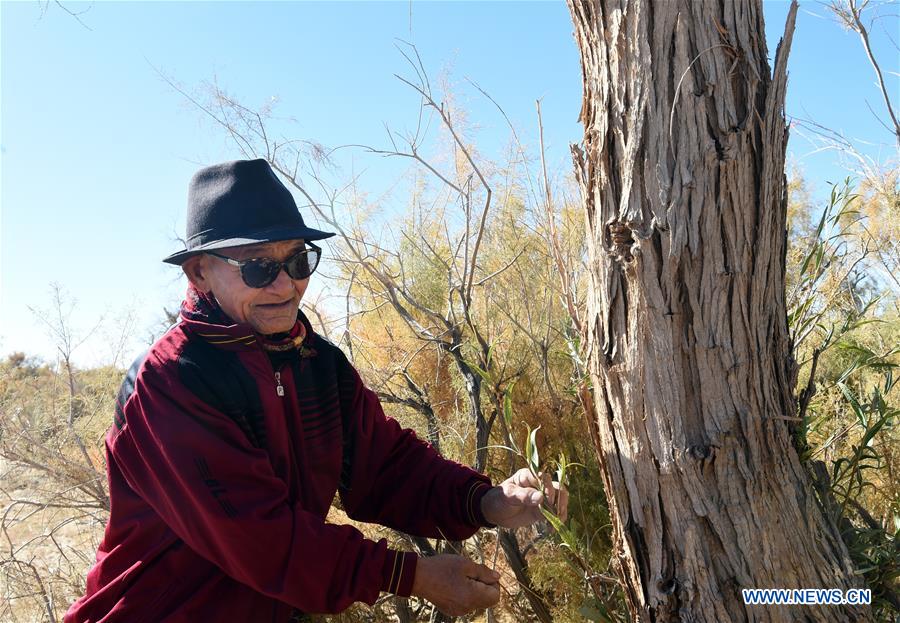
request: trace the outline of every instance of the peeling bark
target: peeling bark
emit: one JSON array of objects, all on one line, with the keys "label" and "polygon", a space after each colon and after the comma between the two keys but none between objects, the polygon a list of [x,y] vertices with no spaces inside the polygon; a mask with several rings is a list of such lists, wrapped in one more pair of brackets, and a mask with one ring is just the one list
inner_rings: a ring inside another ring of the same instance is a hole
[{"label": "peeling bark", "polygon": [[786,197],[784,163],[787,132],[783,111],[787,63],[797,6],[792,6],[772,73],[768,62],[760,0],[568,0],[582,59],[584,144],[572,149],[585,208],[591,280],[585,329],[593,384],[597,443],[626,594],[634,618],[643,621],[869,621],[870,611],[862,607],[744,606],[741,588],[861,588],[836,526],[822,512],[809,477],[792,444],[789,423],[796,418],[796,367],[789,338],[784,294]]}]

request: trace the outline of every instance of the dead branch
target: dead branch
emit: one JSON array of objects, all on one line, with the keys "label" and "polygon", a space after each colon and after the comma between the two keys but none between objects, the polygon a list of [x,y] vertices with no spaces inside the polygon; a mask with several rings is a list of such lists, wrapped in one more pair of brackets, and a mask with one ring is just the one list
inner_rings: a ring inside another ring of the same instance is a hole
[{"label": "dead branch", "polygon": [[888,129],[893,132],[898,147],[900,147],[900,123],[894,110],[888,90],[886,86],[880,66],[873,52],[869,37],[868,29],[862,21],[862,15],[869,2],[865,0],[860,4],[857,0],[835,0],[829,7],[843,25],[858,34],[865,52],[876,75],[880,92],[885,104],[888,115],[893,124],[893,130]]}]

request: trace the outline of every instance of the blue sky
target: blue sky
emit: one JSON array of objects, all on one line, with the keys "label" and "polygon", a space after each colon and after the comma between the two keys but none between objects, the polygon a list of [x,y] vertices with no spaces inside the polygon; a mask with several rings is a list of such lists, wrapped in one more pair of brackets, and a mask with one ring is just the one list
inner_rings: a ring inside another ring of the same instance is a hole
[{"label": "blue sky", "polygon": [[[157,69],[193,92],[212,79],[241,102],[253,108],[277,98],[275,114],[296,119],[278,124],[293,137],[314,139],[329,147],[351,143],[387,147],[384,123],[398,129],[414,126],[419,100],[393,74],[411,74],[396,46],[398,37],[415,43],[432,80],[447,74],[457,102],[468,110],[478,144],[488,155],[499,154],[510,136],[501,115],[465,79],[475,80],[504,107],[527,145],[537,145],[534,100],[541,97],[550,167],[562,172],[569,166],[568,143],[579,141],[580,67],[564,2],[358,2],[348,3],[274,2],[125,2],[65,3],[90,29],[85,28],[51,1],[42,16],[42,2],[0,3],[0,331],[0,356],[19,349],[52,361],[55,351],[33,309],[50,308],[50,282],[58,282],[77,303],[70,319],[77,334],[86,332],[103,316],[102,327],[76,351],[76,360],[86,365],[110,360],[122,316],[131,308],[135,314],[134,338],[122,354],[126,361],[142,349],[141,340],[161,317],[162,306],[175,307],[185,289],[179,271],[159,260],[179,247],[173,236],[183,229],[187,182],[199,166],[241,157],[227,136],[160,78]],[[791,57],[787,114],[810,119],[865,141],[860,147],[881,160],[897,156],[890,137],[865,106],[884,111],[872,74],[857,37],[834,24],[820,3],[802,3]],[[788,151],[805,172],[820,196],[829,182],[845,177],[839,153],[818,152],[795,131]],[[360,188],[379,193],[408,166],[350,149],[343,163],[361,173]],[[884,7],[872,37],[886,71],[898,71],[898,53],[887,36],[900,41],[897,5]],[[770,56],[783,30],[788,2],[765,2]],[[898,78],[887,76],[893,95],[898,96]],[[402,195],[390,198],[402,206]]]}]

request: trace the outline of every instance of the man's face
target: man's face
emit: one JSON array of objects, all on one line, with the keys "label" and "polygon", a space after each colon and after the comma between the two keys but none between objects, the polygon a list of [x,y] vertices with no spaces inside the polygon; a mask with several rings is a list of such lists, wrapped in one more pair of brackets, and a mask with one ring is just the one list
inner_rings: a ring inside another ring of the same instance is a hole
[{"label": "man's face", "polygon": [[[294,280],[282,269],[275,281],[263,288],[251,288],[244,283],[238,267],[228,264],[225,260],[204,254],[187,259],[182,268],[192,283],[200,290],[213,294],[225,313],[236,322],[249,324],[257,333],[266,334],[290,331],[296,320],[298,307],[308,285],[309,279]],[[215,253],[239,260],[258,258],[271,258],[282,262],[304,248],[304,240],[291,240],[220,249]]]}]

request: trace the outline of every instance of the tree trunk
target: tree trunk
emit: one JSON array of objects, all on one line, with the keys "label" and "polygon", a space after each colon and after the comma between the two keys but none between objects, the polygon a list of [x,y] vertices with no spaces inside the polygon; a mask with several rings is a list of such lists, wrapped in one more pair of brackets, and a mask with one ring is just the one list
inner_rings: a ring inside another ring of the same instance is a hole
[{"label": "tree trunk", "polygon": [[635,619],[643,621],[862,621],[872,616],[868,608],[845,606],[744,606],[742,588],[860,588],[837,528],[821,510],[808,475],[793,446],[789,422],[797,420],[793,389],[797,374],[788,332],[784,293],[786,200],[784,162],[787,133],[783,112],[787,60],[796,12],[794,4],[770,75],[760,0],[568,0],[582,59],[584,148],[572,147],[585,207],[591,279],[586,330],[596,413],[595,432],[627,599]]}]

